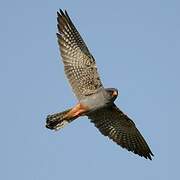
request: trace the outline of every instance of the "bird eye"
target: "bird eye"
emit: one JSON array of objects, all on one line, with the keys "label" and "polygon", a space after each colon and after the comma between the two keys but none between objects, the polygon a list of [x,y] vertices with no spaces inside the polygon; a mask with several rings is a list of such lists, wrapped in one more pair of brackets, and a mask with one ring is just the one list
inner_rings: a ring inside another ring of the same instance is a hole
[{"label": "bird eye", "polygon": [[113,95],[113,91],[109,91],[111,92],[109,93],[112,98]]}]

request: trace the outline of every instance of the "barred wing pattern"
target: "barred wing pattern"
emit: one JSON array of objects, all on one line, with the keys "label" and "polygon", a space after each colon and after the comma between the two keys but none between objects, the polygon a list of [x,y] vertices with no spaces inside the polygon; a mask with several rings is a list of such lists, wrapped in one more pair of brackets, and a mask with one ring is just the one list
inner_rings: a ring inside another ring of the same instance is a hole
[{"label": "barred wing pattern", "polygon": [[93,57],[90,53],[87,47],[76,28],[75,27],[72,22],[66,11],[65,10],[65,14],[61,9],[59,14],[59,11],[58,14],[58,18],[57,16],[58,26],[57,24],[59,33],[57,33],[58,41],[58,43],[60,47],[61,55],[63,60],[65,73],[70,83],[75,94],[79,100],[88,95],[93,94],[102,86],[97,70],[95,61]]},{"label": "barred wing pattern", "polygon": [[127,116],[114,104],[113,106],[100,109],[93,113],[88,115],[88,116],[95,125],[103,135],[107,136],[122,147],[128,149],[126,150],[131,151],[138,155],[143,156],[147,159],[147,158],[152,159],[151,156],[153,156],[153,154],[148,146],[146,142],[136,127],[133,121]]}]

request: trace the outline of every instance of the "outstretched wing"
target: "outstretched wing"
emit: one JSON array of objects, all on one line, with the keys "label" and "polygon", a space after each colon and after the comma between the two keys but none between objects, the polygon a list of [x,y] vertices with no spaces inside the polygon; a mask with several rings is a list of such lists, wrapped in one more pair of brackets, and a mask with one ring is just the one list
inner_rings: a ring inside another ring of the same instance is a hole
[{"label": "outstretched wing", "polygon": [[61,9],[59,14],[59,12],[57,13],[58,15],[57,19],[58,23],[58,29],[59,33],[57,33],[58,41],[61,53],[62,58],[63,60],[65,73],[70,83],[75,94],[79,100],[86,96],[87,96],[96,92],[102,85],[97,70],[95,61],[93,57],[89,51],[86,45],[75,27],[72,22],[66,11],[65,10],[65,14]]},{"label": "outstretched wing", "polygon": [[110,107],[106,107],[96,111],[88,115],[88,116],[95,125],[103,135],[107,136],[122,147],[137,154],[146,158],[153,159],[150,157],[154,155],[153,154],[150,149],[148,145],[136,127],[133,121],[118,108],[114,105]]}]

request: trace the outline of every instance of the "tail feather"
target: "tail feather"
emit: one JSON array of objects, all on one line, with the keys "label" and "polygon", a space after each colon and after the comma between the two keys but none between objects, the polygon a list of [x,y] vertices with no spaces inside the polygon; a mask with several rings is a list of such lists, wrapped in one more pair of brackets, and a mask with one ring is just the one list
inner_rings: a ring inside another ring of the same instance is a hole
[{"label": "tail feather", "polygon": [[74,120],[75,119],[77,118],[67,118],[66,115],[71,109],[67,109],[69,110],[66,110],[62,112],[50,115],[47,116],[46,121],[46,128],[53,130],[58,130],[62,128],[67,124]]}]

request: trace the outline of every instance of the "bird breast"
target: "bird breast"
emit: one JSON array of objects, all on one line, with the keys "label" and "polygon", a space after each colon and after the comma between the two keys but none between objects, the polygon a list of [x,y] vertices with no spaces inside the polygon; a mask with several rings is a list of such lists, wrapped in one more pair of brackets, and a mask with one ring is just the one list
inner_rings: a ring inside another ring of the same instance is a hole
[{"label": "bird breast", "polygon": [[91,110],[90,111],[92,110],[96,110],[105,106],[109,103],[108,98],[107,100],[107,95],[106,91],[102,89],[102,90],[96,93],[89,96],[86,96],[84,99],[80,100],[80,103],[84,104],[85,106],[89,106],[87,107]]}]

